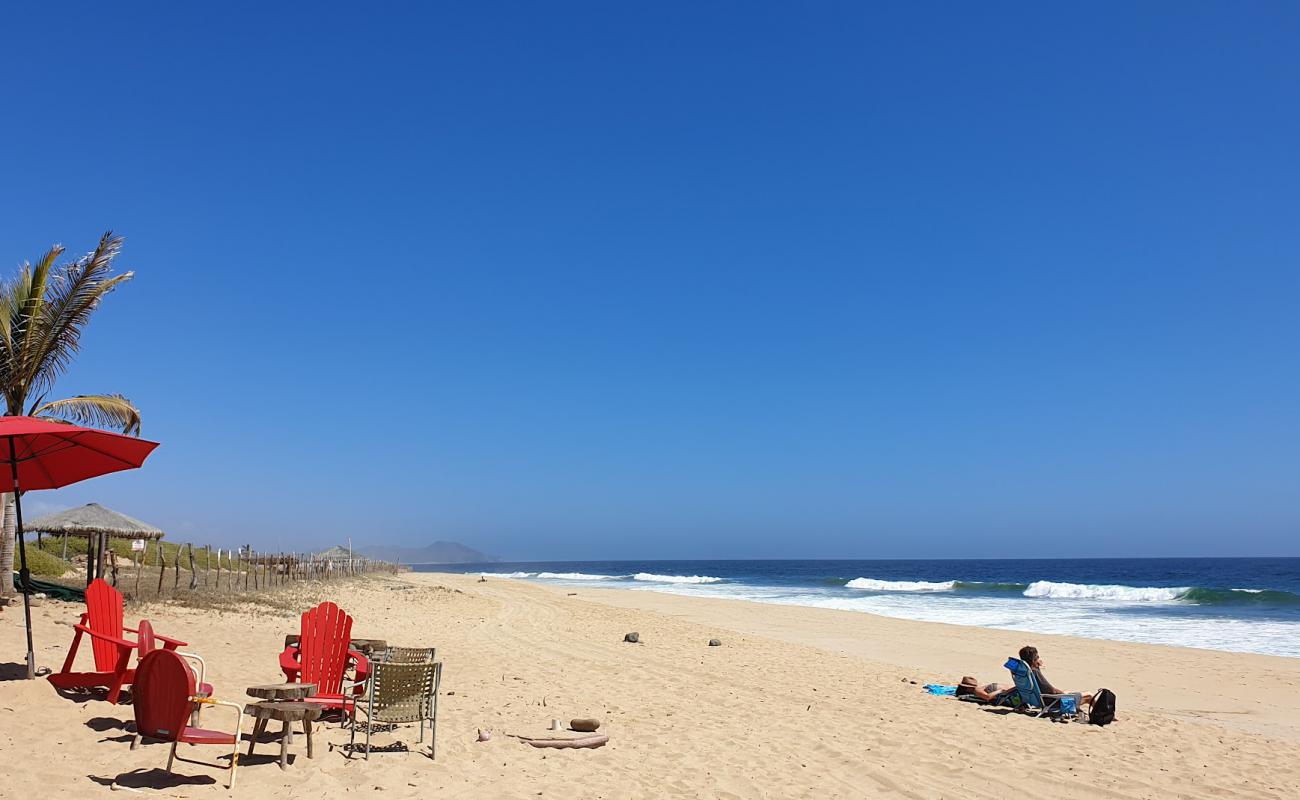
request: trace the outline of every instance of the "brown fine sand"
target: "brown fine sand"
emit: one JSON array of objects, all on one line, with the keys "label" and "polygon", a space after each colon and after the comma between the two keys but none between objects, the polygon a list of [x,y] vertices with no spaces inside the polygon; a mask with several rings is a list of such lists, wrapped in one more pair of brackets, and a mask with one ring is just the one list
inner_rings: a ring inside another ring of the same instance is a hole
[{"label": "brown fine sand", "polygon": [[[415,754],[382,754],[349,760],[336,748],[348,734],[332,725],[318,737],[316,759],[306,759],[299,736],[288,771],[279,770],[272,742],[242,762],[234,795],[252,800],[288,797],[340,797],[378,790],[387,798],[752,798],[1005,798],[1233,798],[1300,798],[1300,660],[1047,636],[887,619],[859,613],[684,597],[638,591],[560,589],[500,579],[479,583],[474,576],[419,574],[373,579],[327,589],[357,619],[354,634],[409,646],[436,646],[445,665],[436,762]],[[1,798],[108,796],[114,783],[156,796],[227,797],[220,747],[183,747],[175,774],[165,774],[166,745],[129,750],[131,707],[58,696],[48,682],[15,680],[23,654],[21,606],[0,614],[0,716]],[[276,661],[285,634],[297,631],[296,615],[260,608],[221,612],[156,606],[127,609],[128,622],[146,614],[160,632],[186,639],[206,660],[219,697],[244,702],[243,687],[281,680]],[[1041,649],[1051,680],[1074,691],[1109,686],[1119,695],[1120,719],[1109,728],[1055,724],[923,694],[916,682],[955,682],[963,673],[1005,682],[1003,659],[1027,642]],[[505,734],[545,735],[550,718],[600,717],[611,742],[599,750],[547,751],[532,749]],[[48,601],[34,610],[39,665],[59,667],[80,607]],[[479,727],[496,732],[491,742],[475,742]],[[625,645],[622,634],[636,630],[643,643]],[[224,712],[208,711],[204,722],[216,723]],[[395,734],[413,743],[414,727]]]}]

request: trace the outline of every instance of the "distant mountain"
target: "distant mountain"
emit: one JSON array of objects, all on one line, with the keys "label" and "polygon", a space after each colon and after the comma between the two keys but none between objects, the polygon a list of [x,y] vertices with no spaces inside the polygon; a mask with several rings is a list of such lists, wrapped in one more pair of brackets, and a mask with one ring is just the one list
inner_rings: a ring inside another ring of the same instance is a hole
[{"label": "distant mountain", "polygon": [[460,543],[439,541],[423,547],[377,546],[363,548],[364,555],[374,559],[405,564],[435,564],[495,562],[501,559],[483,553]]}]

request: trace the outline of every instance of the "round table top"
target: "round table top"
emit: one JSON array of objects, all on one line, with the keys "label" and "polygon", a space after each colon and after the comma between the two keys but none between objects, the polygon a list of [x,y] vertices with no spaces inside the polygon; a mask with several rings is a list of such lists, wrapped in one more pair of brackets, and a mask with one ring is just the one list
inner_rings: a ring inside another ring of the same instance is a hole
[{"label": "round table top", "polygon": [[[375,651],[381,651],[387,649],[387,645],[386,640],[378,639],[352,638],[349,642],[349,646],[368,656]],[[298,645],[300,641],[300,635],[296,634],[287,634],[284,639],[285,647],[292,647]]]},{"label": "round table top", "polygon": [[248,687],[246,692],[249,696],[266,700],[298,700],[312,696],[316,693],[317,686],[313,683],[294,683],[267,684]]},{"label": "round table top", "polygon": [[293,701],[263,701],[245,706],[245,713],[253,717],[284,721],[315,720],[319,718],[323,712],[323,706],[309,702]]}]

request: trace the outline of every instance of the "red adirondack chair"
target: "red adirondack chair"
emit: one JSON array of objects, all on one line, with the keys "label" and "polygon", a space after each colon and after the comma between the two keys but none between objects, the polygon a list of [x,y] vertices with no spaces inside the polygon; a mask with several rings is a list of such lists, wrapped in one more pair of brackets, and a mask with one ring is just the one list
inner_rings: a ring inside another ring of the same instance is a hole
[{"label": "red adirondack chair", "polygon": [[[133,688],[133,705],[137,733],[130,747],[135,750],[142,738],[172,742],[166,770],[171,773],[178,743],[225,745],[232,746],[229,788],[233,788],[238,760],[239,731],[244,709],[238,704],[196,696],[196,677],[182,656],[171,650],[154,650],[141,659],[137,668]],[[229,707],[236,711],[234,732],[230,733],[187,725],[199,704]]]},{"label": "red adirondack chair", "polygon": [[[116,704],[122,687],[133,683],[134,671],[130,666],[132,652],[138,648],[138,641],[129,641],[123,634],[139,634],[138,629],[125,628],[123,622],[123,601],[122,594],[101,579],[96,579],[88,586],[85,594],[87,607],[75,629],[71,647],[60,672],[49,675],[48,680],[59,689],[108,688],[107,701]],[[90,635],[95,667],[93,672],[73,672],[76,655],[83,635]],[[161,642],[165,650],[173,650],[187,643],[154,633],[152,639]]]},{"label": "red adirondack chair", "polygon": [[301,615],[300,639],[298,645],[286,647],[280,658],[281,668],[290,682],[315,683],[318,689],[309,702],[331,708],[340,709],[346,717],[355,718],[356,687],[343,688],[345,673],[350,665],[354,666],[359,682],[368,671],[368,661],[363,654],[349,647],[353,619],[335,604],[327,601]]}]

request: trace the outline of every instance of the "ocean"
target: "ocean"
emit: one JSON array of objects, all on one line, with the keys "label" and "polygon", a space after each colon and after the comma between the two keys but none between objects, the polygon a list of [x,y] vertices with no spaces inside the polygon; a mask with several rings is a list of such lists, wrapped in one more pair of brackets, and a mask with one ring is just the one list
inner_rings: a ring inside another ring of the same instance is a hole
[{"label": "ocean", "polygon": [[626,589],[859,611],[892,617],[1024,631],[1300,657],[1300,558],[1188,559],[968,560],[737,560],[544,562],[414,566],[415,570],[463,572],[556,585]]}]

